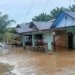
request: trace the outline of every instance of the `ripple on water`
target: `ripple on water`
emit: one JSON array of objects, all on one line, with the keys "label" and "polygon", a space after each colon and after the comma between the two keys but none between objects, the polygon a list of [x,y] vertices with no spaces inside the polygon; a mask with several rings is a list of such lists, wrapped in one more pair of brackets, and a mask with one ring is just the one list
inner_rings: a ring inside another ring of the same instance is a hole
[{"label": "ripple on water", "polygon": [[17,75],[15,74],[14,74],[10,71],[12,71],[14,67],[9,65],[9,64],[0,63],[0,75]]},{"label": "ripple on water", "polygon": [[72,67],[68,68],[70,67],[66,68],[63,68],[62,71],[58,72],[55,74],[53,75],[75,75],[75,66]]}]

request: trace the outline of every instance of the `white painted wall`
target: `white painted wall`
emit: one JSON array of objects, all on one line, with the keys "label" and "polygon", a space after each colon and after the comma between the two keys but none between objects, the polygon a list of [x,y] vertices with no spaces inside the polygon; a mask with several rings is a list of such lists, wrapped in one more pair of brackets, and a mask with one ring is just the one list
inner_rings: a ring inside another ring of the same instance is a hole
[{"label": "white painted wall", "polygon": [[44,43],[47,43],[47,34],[45,34],[47,33],[43,34]]},{"label": "white painted wall", "polygon": [[43,34],[44,42],[47,43],[48,47],[49,52],[50,51],[53,51],[53,48],[51,43],[53,42],[53,36],[51,32],[48,32]]}]

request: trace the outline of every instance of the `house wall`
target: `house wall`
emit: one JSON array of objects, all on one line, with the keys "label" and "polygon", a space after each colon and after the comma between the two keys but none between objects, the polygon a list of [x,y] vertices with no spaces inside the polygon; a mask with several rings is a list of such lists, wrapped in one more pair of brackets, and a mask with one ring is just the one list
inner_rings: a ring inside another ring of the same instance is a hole
[{"label": "house wall", "polygon": [[47,34],[45,32],[43,35],[44,43],[47,44]]},{"label": "house wall", "polygon": [[55,46],[58,47],[67,47],[68,49],[68,34],[66,33],[72,32],[73,36],[73,48],[75,48],[75,27],[71,27],[64,29],[67,31],[62,33],[61,34],[61,30],[56,32],[55,41]]},{"label": "house wall", "polygon": [[47,43],[48,49],[49,51],[53,51],[52,43],[53,41],[53,36],[51,32],[47,32],[49,33],[44,33],[43,35],[45,43]]},{"label": "house wall", "polygon": [[[70,28],[66,28],[67,32],[68,34],[68,32],[72,32],[73,34],[73,48],[75,48],[75,27],[71,27],[74,26],[75,26],[75,19],[72,18],[65,14],[61,14],[61,17],[58,18],[60,18],[56,24],[56,25],[55,29],[56,28],[68,27]],[[67,16],[66,18],[65,20],[65,16]],[[66,38],[68,39],[67,36]],[[67,35],[67,34],[66,33],[66,35]]]},{"label": "house wall", "polygon": [[[67,41],[66,37],[66,33],[64,31],[62,32],[63,31],[58,31],[57,33],[56,31],[55,40],[55,46],[58,47],[65,47],[63,48],[67,47],[66,43]],[[60,32],[60,33],[59,34],[59,32]]]},{"label": "house wall", "polygon": [[[35,47],[35,35],[38,34],[43,34],[44,42],[46,45],[47,43],[47,50],[46,51],[52,52],[53,51],[53,47],[52,43],[53,41],[53,37],[52,33],[48,31],[49,32],[40,32],[36,33],[38,32],[32,33],[32,47]],[[25,46],[26,37],[24,36],[25,34],[23,36],[22,34],[21,43],[22,41],[22,46]],[[26,34],[26,35],[27,35],[28,34]]]},{"label": "house wall", "polygon": [[46,42],[47,44],[48,51],[53,51],[53,44],[52,46],[53,41],[53,37],[52,32],[48,32],[43,34],[45,44]]},{"label": "house wall", "polygon": [[32,47],[35,47],[35,34],[32,34]]},{"label": "house wall", "polygon": [[[44,32],[43,31],[42,32],[34,32],[34,33],[32,33],[32,47],[35,47],[35,36],[36,34],[43,34],[43,38],[44,38],[44,43],[46,43],[47,44],[47,50],[46,51],[53,51],[52,41],[53,42],[53,36],[51,32],[48,31],[44,31]],[[21,41],[23,46],[25,46],[25,41],[26,41],[26,39],[24,35],[26,34],[22,35],[22,38]],[[27,35],[27,34],[26,35]]]},{"label": "house wall", "polygon": [[25,46],[25,37],[26,36],[22,35],[21,40],[22,46]]},{"label": "house wall", "polygon": [[74,33],[73,34],[73,48],[75,48],[75,28],[69,28],[67,29],[67,33],[70,32]]},{"label": "house wall", "polygon": [[65,19],[66,14],[65,16],[64,14],[64,16],[61,20],[61,22],[60,20],[58,24],[57,22],[56,28],[64,27],[71,26],[75,26],[75,20],[68,16],[67,17],[67,19]]}]

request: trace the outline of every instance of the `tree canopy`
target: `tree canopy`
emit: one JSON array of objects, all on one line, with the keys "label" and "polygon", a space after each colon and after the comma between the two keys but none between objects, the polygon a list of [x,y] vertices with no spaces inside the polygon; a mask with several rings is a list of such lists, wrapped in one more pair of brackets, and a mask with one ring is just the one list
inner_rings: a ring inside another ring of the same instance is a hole
[{"label": "tree canopy", "polygon": [[33,18],[33,21],[47,21],[51,19],[51,16],[46,14],[47,13],[43,13],[38,16],[35,16],[35,18]]},{"label": "tree canopy", "polygon": [[56,18],[61,12],[66,10],[67,11],[71,11],[75,12],[75,5],[71,5],[73,6],[69,6],[68,8],[62,8],[64,7],[59,8],[57,7],[50,12],[50,14],[42,13],[38,16],[36,16],[31,20],[34,21],[48,21]]},{"label": "tree canopy", "polygon": [[69,11],[75,12],[75,5],[71,5],[73,6],[69,6]]},{"label": "tree canopy", "polygon": [[1,12],[0,14],[0,34],[4,34],[4,32],[5,32],[7,27],[13,22],[16,22],[13,20],[9,20],[8,15],[4,14],[3,16]]},{"label": "tree canopy", "polygon": [[9,20],[8,15],[4,14],[4,16],[0,11],[0,39],[3,40],[4,36],[3,38],[4,35],[7,31],[8,26],[13,22],[16,22],[13,20]]},{"label": "tree canopy", "polygon": [[55,19],[61,12],[67,10],[68,12],[68,9],[62,7],[60,8],[56,7],[58,8],[53,9],[50,13],[51,19]]}]

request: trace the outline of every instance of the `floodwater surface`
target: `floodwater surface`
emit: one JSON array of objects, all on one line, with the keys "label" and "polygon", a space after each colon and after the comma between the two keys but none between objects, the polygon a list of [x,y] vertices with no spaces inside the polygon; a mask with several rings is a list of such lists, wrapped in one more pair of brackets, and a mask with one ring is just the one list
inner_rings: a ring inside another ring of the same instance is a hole
[{"label": "floodwater surface", "polygon": [[[26,50],[25,50],[22,48],[14,48],[10,50],[8,54],[0,55],[0,63],[1,61],[0,66],[0,75],[75,75],[75,51],[68,51],[64,49],[59,49],[59,51],[55,52],[54,53],[50,55],[42,52],[37,52]],[[6,73],[11,73],[9,74],[4,74]],[[2,64],[5,63],[7,64]]]},{"label": "floodwater surface", "polygon": [[13,70],[13,66],[7,65],[9,64],[0,63],[0,75],[14,75],[11,71]]}]

